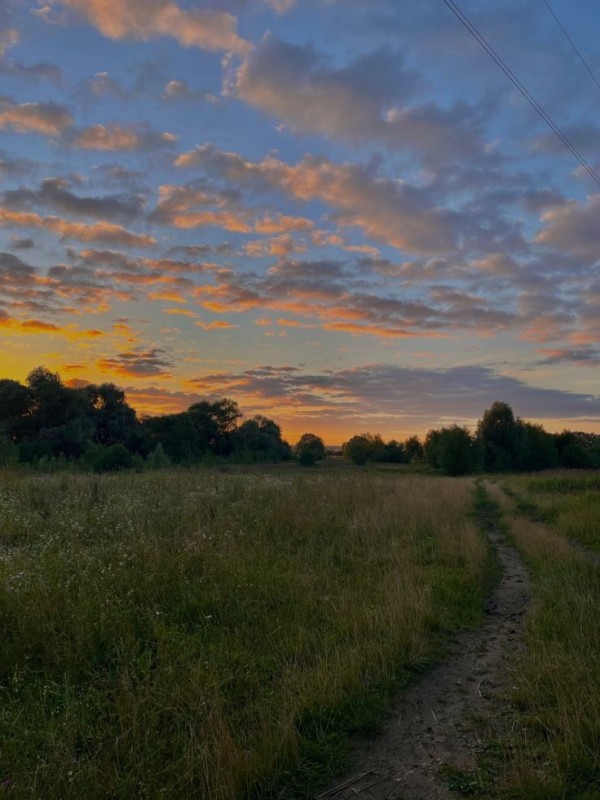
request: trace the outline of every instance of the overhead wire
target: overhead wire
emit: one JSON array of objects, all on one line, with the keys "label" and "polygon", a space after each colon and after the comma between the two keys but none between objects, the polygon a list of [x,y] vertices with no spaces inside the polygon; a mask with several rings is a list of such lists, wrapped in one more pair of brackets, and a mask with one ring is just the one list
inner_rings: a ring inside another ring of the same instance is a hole
[{"label": "overhead wire", "polygon": [[551,129],[559,139],[578,161],[599,187],[600,185],[600,175],[586,160],[577,148],[561,130],[506,63],[494,48],[456,4],[453,0],[442,0],[446,5],[484,49],[493,60]]},{"label": "overhead wire", "polygon": [[546,7],[569,42],[572,48],[583,64],[589,74],[599,89],[600,89],[600,82],[592,70],[587,61],[576,45],[556,14],[552,8],[546,0],[544,0]]}]

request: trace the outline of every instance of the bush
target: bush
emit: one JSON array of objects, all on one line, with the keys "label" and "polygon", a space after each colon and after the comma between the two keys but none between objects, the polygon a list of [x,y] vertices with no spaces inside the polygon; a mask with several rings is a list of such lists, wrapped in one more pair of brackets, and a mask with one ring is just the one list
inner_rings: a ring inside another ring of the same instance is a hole
[{"label": "bush", "polygon": [[125,469],[130,469],[133,465],[133,456],[122,444],[117,444],[112,446],[102,449],[95,458],[93,466],[96,472],[108,472],[119,471]]}]

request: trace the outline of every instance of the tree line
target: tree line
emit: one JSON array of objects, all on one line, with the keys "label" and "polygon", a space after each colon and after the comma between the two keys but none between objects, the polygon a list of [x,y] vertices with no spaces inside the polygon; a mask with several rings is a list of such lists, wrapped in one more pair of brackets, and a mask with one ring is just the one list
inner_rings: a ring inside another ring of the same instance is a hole
[{"label": "tree line", "polygon": [[282,438],[280,425],[261,414],[242,421],[242,414],[236,402],[226,398],[214,402],[204,401],[193,404],[185,412],[138,418],[136,411],[127,404],[124,391],[111,383],[74,388],[66,386],[59,375],[39,366],[28,375],[25,384],[9,379],[0,379],[0,465],[15,462],[27,463],[41,469],[50,469],[71,462],[100,472],[146,465],[152,467],[230,459],[240,462],[276,462],[292,458],[291,446]]},{"label": "tree line", "polygon": [[[47,471],[70,464],[100,472],[122,469],[230,461],[240,463],[275,463],[296,458],[303,466],[312,466],[327,457],[323,439],[309,432],[303,435],[293,449],[283,438],[279,424],[260,414],[245,420],[235,400],[199,401],[180,413],[141,417],[127,404],[124,391],[111,383],[93,384],[78,388],[66,387],[59,375],[39,366],[31,372],[24,383],[0,378],[0,466],[20,462]],[[587,468],[600,467],[600,436],[577,432],[547,433],[542,427],[516,418],[508,404],[496,401],[483,415],[474,433],[457,425],[430,430],[422,441],[415,435],[402,442],[392,439],[386,443],[379,434],[360,434],[349,439],[342,447],[343,457],[357,465],[376,462],[398,464],[421,461],[449,476],[480,471],[535,470],[560,466]]]},{"label": "tree line", "polygon": [[600,436],[581,432],[564,431],[556,434],[546,432],[541,425],[527,422],[515,416],[510,406],[504,402],[494,402],[479,421],[475,432],[471,433],[466,427],[455,425],[429,430],[422,444],[417,437],[412,437],[402,445],[393,440],[385,445],[380,436],[368,434],[352,437],[343,447],[343,455],[359,465],[368,461],[408,461],[419,458],[448,476],[477,472],[532,471],[558,467],[575,468],[600,468]]}]

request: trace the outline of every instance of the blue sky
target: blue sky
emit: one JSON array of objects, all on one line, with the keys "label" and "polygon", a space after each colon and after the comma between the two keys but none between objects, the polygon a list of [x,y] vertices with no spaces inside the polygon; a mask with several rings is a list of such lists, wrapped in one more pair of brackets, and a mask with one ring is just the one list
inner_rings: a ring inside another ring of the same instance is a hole
[{"label": "blue sky", "polygon": [[[310,429],[333,443],[364,429],[398,437],[451,421],[471,425],[494,399],[508,401],[518,414],[555,430],[565,427],[599,431],[600,188],[440,0],[364,3],[353,0],[235,0],[217,3],[162,0],[9,0],[0,11],[0,363],[3,375],[20,379],[42,363],[72,382],[115,381],[139,410],[157,413],[185,408],[199,397],[233,396],[247,414],[266,413],[278,420],[291,440]],[[460,6],[592,167],[600,171],[600,91],[542,1],[462,2]],[[551,7],[600,81],[600,15],[592,2],[551,1]]]}]

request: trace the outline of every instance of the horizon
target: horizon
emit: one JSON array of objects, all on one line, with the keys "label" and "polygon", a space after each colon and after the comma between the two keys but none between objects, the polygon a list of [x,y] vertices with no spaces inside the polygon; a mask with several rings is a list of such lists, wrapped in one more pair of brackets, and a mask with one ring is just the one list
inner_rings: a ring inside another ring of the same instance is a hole
[{"label": "horizon", "polygon": [[[66,385],[112,382],[123,388],[135,411],[156,415],[181,411],[201,399],[232,398],[248,417],[260,413],[275,420],[290,443],[309,430],[331,443],[367,431],[398,440],[453,422],[471,428],[496,399],[509,403],[516,415],[554,432],[566,429],[600,433],[600,177],[600,94],[548,8],[521,0],[463,1],[460,6],[524,84],[583,160],[580,164],[440,0],[382,1],[374,11],[348,0],[227,0],[217,3],[182,0],[10,0],[0,11],[0,367],[1,376],[21,381],[40,363],[60,374]],[[593,1],[553,0],[552,9],[598,78],[600,22]]]}]

